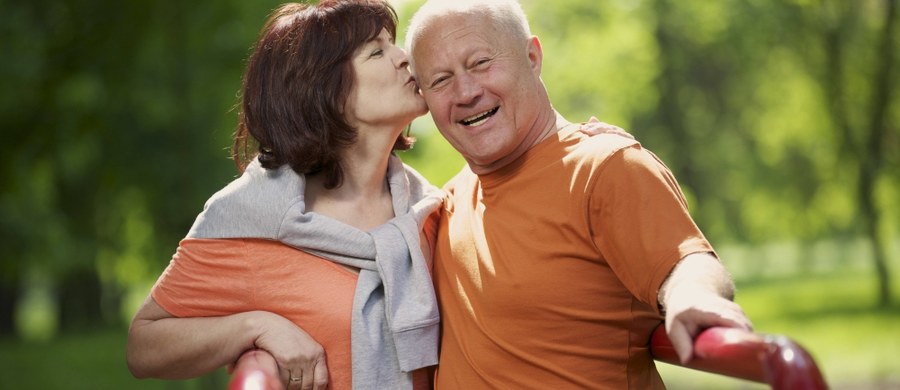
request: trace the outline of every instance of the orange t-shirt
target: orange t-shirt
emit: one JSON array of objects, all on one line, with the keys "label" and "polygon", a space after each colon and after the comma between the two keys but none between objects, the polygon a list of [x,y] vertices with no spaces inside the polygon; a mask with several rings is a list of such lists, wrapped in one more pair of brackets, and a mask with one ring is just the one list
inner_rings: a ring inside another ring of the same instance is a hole
[{"label": "orange t-shirt", "polygon": [[[329,389],[351,389],[351,314],[358,275],[330,261],[310,254],[276,241],[260,239],[199,239],[189,238],[182,240],[172,260],[153,288],[151,295],[161,307],[176,317],[197,317],[220,316],[255,310],[269,311],[283,316],[299,326],[324,347],[329,374]],[[416,389],[428,388],[425,369],[416,371],[414,378]]]},{"label": "orange t-shirt", "polygon": [[160,277],[151,293],[155,301],[164,309],[176,317],[203,317],[228,315],[248,311],[261,310],[276,313],[296,323],[325,348],[331,389],[351,389],[351,339],[350,320],[357,275],[337,264],[275,241],[259,239],[187,239],[182,240],[168,267]]},{"label": "orange t-shirt", "polygon": [[574,388],[647,389],[664,387],[648,350],[649,333],[663,320],[657,307],[657,291],[676,263],[689,253],[713,251],[689,215],[683,196],[669,170],[634,140],[609,134],[590,137],[571,131],[563,131],[547,139],[504,169],[479,177],[466,169],[448,183],[449,200],[445,203],[435,251],[434,275],[442,316],[442,346],[436,381],[437,389],[514,388]]}]

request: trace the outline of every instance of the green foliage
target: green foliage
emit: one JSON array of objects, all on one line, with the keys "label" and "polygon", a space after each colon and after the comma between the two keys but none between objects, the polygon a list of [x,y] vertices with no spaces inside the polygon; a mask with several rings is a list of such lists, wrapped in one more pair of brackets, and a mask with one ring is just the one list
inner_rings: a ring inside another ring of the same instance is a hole
[{"label": "green foliage", "polygon": [[657,54],[652,48],[653,40],[652,32],[646,28],[643,12],[611,2],[580,3],[582,5],[560,6],[551,2],[534,2],[528,11],[532,18],[532,32],[541,39],[544,56],[542,75],[556,108],[572,121],[584,121],[593,115],[604,121],[616,124],[624,128],[633,128],[633,119],[638,113],[650,110],[655,106],[658,96],[652,85],[658,71]]},{"label": "green foliage", "polygon": [[412,135],[417,138],[414,148],[399,155],[404,162],[413,167],[435,185],[440,187],[456,174],[465,165],[465,161],[439,133],[429,115],[427,115],[414,121],[412,125]]},{"label": "green foliage", "polygon": [[[854,162],[841,152],[843,142],[830,117],[819,74],[827,64],[819,24],[810,18],[828,12],[817,3],[768,1],[708,2],[676,2],[663,1],[586,3],[568,0],[565,5],[543,2],[529,2],[534,32],[542,38],[546,55],[543,74],[558,109],[576,119],[594,115],[630,129],[648,147],[668,162],[695,203],[692,208],[701,226],[716,240],[761,242],[788,237],[807,239],[856,230],[855,192],[845,183],[855,181],[855,170],[844,168]],[[881,8],[873,1],[857,8],[843,1],[830,5],[857,10],[850,13],[855,19],[847,23],[848,42],[841,47],[853,68],[869,71],[845,73],[850,92],[846,102],[860,107],[849,111],[859,114],[868,112],[865,97],[876,82],[872,73]],[[890,127],[896,135],[896,120]],[[896,177],[889,180],[896,187]]]},{"label": "green foliage", "polygon": [[[815,244],[810,251],[791,244],[771,245],[763,248],[743,247],[729,247],[721,251],[730,268],[740,273],[736,300],[753,321],[754,330],[761,333],[786,335],[807,349],[816,360],[831,388],[895,388],[900,379],[892,365],[893,355],[900,346],[900,335],[895,330],[900,324],[900,305],[877,309],[872,302],[873,278],[868,270],[867,247],[858,242],[824,241]],[[658,368],[670,389],[762,389],[767,387],[661,364]],[[797,263],[812,258],[815,263],[802,272]],[[900,273],[894,271],[893,280],[900,278]],[[893,264],[895,270],[900,264],[896,260]],[[840,262],[841,257],[854,260]],[[900,293],[895,292],[895,299],[900,299]]]},{"label": "green foliage", "polygon": [[[18,289],[27,273],[41,273],[57,281],[78,270],[96,268],[106,297],[112,313],[104,318],[120,321],[115,296],[139,286],[146,295],[147,280],[154,280],[209,195],[235,175],[225,150],[237,117],[232,111],[245,57],[267,12],[278,2],[127,2],[97,1],[61,1],[50,4],[18,2],[4,6],[2,51],[9,60],[0,63],[6,84],[0,99],[0,116],[7,141],[0,148],[5,163],[0,168],[0,235],[3,241],[0,247],[0,283]],[[3,312],[0,319],[8,323],[10,314]]]},{"label": "green foliage", "polygon": [[[592,115],[627,128],[668,163],[685,188],[695,216],[738,279],[739,300],[760,331],[792,335],[809,348],[834,384],[882,382],[897,385],[890,363],[900,343],[894,330],[900,325],[897,308],[871,309],[874,287],[867,260],[874,256],[869,240],[846,240],[864,233],[859,191],[877,93],[885,1],[873,1],[740,0],[727,2],[643,0],[523,2],[544,48],[543,76],[556,107],[571,120],[585,120]],[[19,324],[21,339],[6,335],[0,341],[0,388],[223,388],[222,372],[188,382],[134,381],[124,367],[122,331],[83,334],[76,327],[127,323],[207,197],[236,175],[225,151],[237,119],[233,109],[244,60],[267,13],[280,2],[62,1],[47,3],[5,2],[0,18],[0,70],[5,86],[0,92],[0,120],[6,140],[0,148],[0,324],[0,335]],[[882,161],[873,166],[872,196],[880,218],[876,227],[884,237],[897,237],[900,218],[900,99],[894,93],[887,102]],[[464,163],[425,116],[413,124],[417,147],[400,155],[438,186],[444,184]],[[663,366],[663,374],[671,388],[747,388],[742,385]],[[397,8],[404,23],[420,2],[414,0]],[[894,70],[886,88],[897,92],[900,77]],[[886,250],[895,260],[900,252],[896,244]],[[898,36],[889,41],[897,52]]]},{"label": "green foliage", "polygon": [[[792,273],[839,268],[854,257],[877,258],[873,244],[895,260],[900,250],[884,243],[900,234],[900,77],[890,63],[900,52],[900,34],[885,35],[887,6],[895,1],[791,0],[678,1],[668,0],[522,0],[544,50],[543,76],[556,108],[571,120],[582,121],[593,115],[628,129],[668,164],[684,188],[696,221],[717,247],[792,243],[801,255],[790,260]],[[0,18],[0,74],[5,82],[0,92],[0,121],[6,141],[0,144],[0,335],[11,331],[16,311],[38,340],[94,322],[123,325],[138,306],[207,198],[237,174],[226,153],[237,118],[233,108],[245,59],[268,12],[281,2],[64,0],[53,2],[5,2]],[[464,163],[425,117],[412,124],[417,146],[400,156],[437,185],[443,185]],[[755,267],[738,265],[736,272],[743,282],[768,277]],[[421,0],[399,4],[401,41],[406,22]],[[836,243],[827,262],[817,255],[822,241]],[[758,264],[779,265],[780,258],[772,252],[756,251],[768,259]],[[849,238],[862,237],[862,251],[849,250]],[[853,296],[856,302],[870,302],[864,294]],[[12,309],[21,302],[32,302],[28,308]],[[869,270],[866,260],[853,266]]]}]

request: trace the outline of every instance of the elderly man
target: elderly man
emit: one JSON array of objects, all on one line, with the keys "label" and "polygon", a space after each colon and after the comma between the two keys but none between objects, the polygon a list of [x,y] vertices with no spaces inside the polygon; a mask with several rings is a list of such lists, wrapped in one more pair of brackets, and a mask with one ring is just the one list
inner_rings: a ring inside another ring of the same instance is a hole
[{"label": "elderly man", "polygon": [[663,163],[633,139],[612,132],[588,137],[555,111],[540,77],[543,57],[539,38],[532,36],[522,8],[514,1],[461,1],[429,1],[413,16],[407,36],[413,70],[439,131],[464,157],[468,165],[444,187],[450,195],[445,203],[435,253],[434,279],[443,318],[441,357],[436,379],[437,388],[460,389],[487,388],[664,388],[648,350],[649,333],[665,319],[669,336],[683,361],[691,358],[691,339],[705,326],[750,327],[750,323],[733,299],[733,282],[691,217],[675,179]]}]

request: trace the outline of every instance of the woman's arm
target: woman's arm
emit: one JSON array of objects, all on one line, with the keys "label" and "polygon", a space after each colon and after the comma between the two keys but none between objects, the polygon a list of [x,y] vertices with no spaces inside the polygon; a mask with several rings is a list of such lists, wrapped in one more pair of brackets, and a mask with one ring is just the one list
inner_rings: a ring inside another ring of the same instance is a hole
[{"label": "woman's arm", "polygon": [[132,374],[139,378],[183,379],[200,376],[236,361],[243,352],[255,348],[264,349],[273,355],[278,363],[282,379],[286,385],[299,388],[300,382],[289,382],[289,377],[302,378],[304,388],[324,388],[327,383],[327,370],[323,348],[305,332],[289,320],[270,312],[254,311],[219,317],[178,318],[172,316],[149,297],[136,314],[129,329],[127,345],[127,363]]}]

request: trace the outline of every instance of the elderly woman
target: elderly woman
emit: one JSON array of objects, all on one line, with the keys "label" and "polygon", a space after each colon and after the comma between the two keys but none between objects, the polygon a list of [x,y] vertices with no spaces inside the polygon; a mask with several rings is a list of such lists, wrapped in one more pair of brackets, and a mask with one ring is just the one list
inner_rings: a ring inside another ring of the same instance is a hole
[{"label": "elderly woman", "polygon": [[431,230],[443,194],[395,157],[393,150],[410,148],[411,140],[401,134],[413,119],[426,113],[426,106],[408,69],[408,55],[394,44],[397,20],[394,10],[384,1],[324,0],[317,5],[287,4],[275,10],[266,23],[250,57],[243,80],[239,123],[232,154],[242,175],[210,199],[133,320],[128,336],[127,361],[134,376],[175,379],[199,376],[232,363],[246,350],[261,348],[275,356],[283,381],[290,388],[428,388],[425,367],[436,364],[439,318],[430,277],[429,239],[420,235]]}]

